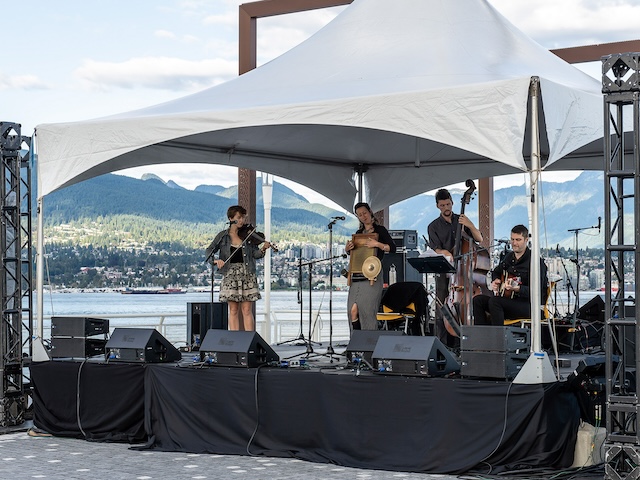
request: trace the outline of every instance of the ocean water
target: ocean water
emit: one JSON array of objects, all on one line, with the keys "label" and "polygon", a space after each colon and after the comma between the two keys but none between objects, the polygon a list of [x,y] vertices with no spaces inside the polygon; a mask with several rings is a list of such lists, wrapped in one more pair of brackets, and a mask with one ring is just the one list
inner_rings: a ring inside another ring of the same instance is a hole
[{"label": "ocean water", "polygon": [[[110,329],[121,327],[157,328],[173,345],[182,346],[187,344],[187,312],[189,303],[206,303],[211,301],[211,293],[159,294],[146,294],[125,295],[115,292],[95,293],[91,292],[75,293],[45,293],[44,304],[43,339],[50,338],[51,316],[85,316],[109,319]],[[269,327],[266,321],[264,297],[256,303],[257,331],[274,343],[296,338],[301,334],[315,341],[342,340],[350,338],[347,313],[347,291],[334,292],[330,297],[329,291],[313,291],[309,300],[309,291],[302,291],[302,303],[299,302],[299,294],[295,291],[271,291]],[[550,310],[561,317],[574,310],[574,297],[567,298],[567,293],[558,291],[556,296],[557,306],[550,302]],[[584,304],[603,292],[586,292],[580,292],[580,306]],[[217,291],[214,295],[214,301],[219,300]],[[38,331],[34,324],[34,334]]]},{"label": "ocean water", "polygon": [[[154,327],[161,331],[166,338],[178,347],[186,344],[188,303],[207,303],[211,301],[211,293],[159,294],[130,294],[126,295],[115,292],[51,293],[45,292],[43,299],[44,320],[43,325],[43,338],[50,338],[51,316],[83,316],[109,319],[110,330],[117,327]],[[308,291],[302,291],[302,304],[298,300],[298,291],[273,291],[270,298],[271,326],[269,336],[274,343],[299,336],[301,323],[305,338],[309,337],[309,305],[311,302],[312,339],[327,341],[330,329],[333,338],[348,338],[348,326],[346,313],[347,291],[334,292],[330,297],[329,291],[312,291],[310,300]],[[261,299],[256,304],[257,331],[266,337],[264,291]],[[218,301],[217,291],[214,295],[214,301]],[[333,307],[329,310],[330,299]],[[34,312],[36,307],[34,298]]]}]

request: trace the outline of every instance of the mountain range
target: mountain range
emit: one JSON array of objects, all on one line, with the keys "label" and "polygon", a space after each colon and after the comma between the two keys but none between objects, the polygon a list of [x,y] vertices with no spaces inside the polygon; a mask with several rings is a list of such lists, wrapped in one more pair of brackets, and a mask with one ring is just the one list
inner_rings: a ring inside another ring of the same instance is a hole
[{"label": "mountain range", "polygon": [[[49,227],[82,220],[94,220],[119,215],[125,215],[165,222],[179,222],[186,225],[211,225],[213,230],[220,228],[226,220],[226,209],[237,202],[237,186],[225,187],[214,185],[201,185],[193,190],[186,189],[172,181],[164,181],[154,174],[146,174],[140,180],[116,174],[106,174],[49,194],[45,198],[45,225]],[[603,172],[585,171],[574,180],[561,183],[544,183],[539,187],[541,228],[540,233],[541,248],[554,248],[557,244],[565,248],[575,248],[577,236],[579,248],[603,248],[603,229],[587,228],[598,224],[598,217],[604,218],[604,183]],[[320,234],[326,231],[331,218],[345,213],[320,204],[308,202],[305,198],[282,184],[274,181],[272,204],[272,234],[274,238],[285,235],[291,240],[299,231],[302,242],[309,232]],[[496,238],[507,239],[512,225],[528,223],[530,202],[523,185],[494,190],[494,234]],[[416,230],[420,238],[427,233],[428,224],[439,215],[433,194],[422,194],[391,206],[389,210],[389,227],[394,230]],[[358,223],[354,215],[349,215],[346,220],[333,225],[334,234],[338,236],[350,235],[356,230]],[[257,225],[263,225],[263,204],[261,182],[257,178]],[[473,198],[466,208],[467,215],[478,225],[478,211],[477,198]],[[451,190],[455,213],[460,211],[463,191]],[[580,229],[578,236],[574,229]]]}]

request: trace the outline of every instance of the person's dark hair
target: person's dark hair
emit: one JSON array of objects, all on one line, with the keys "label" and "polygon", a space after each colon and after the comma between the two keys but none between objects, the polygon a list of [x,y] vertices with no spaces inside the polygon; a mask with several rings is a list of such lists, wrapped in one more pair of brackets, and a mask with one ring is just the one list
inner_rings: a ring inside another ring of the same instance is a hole
[{"label": "person's dark hair", "polygon": [[233,205],[235,206],[230,206],[227,211],[227,218],[229,219],[233,219],[231,218],[235,217],[238,212],[242,215],[244,216],[247,212],[245,208],[239,205]]},{"label": "person's dark hair", "polygon": [[515,226],[511,229],[511,233],[519,235],[522,235],[526,240],[529,236],[528,228],[521,224]]},{"label": "person's dark hair", "polygon": [[[371,208],[368,203],[364,202],[358,202],[354,207],[354,212],[357,216],[357,210],[360,208],[364,207],[368,210],[372,217],[374,226],[375,225],[379,223],[378,222],[374,215],[374,214]],[[364,229],[364,225],[361,221],[359,230],[363,230]]]},{"label": "person's dark hair", "polygon": [[452,200],[452,198],[450,193],[447,189],[441,188],[443,189],[440,189],[436,192],[435,197],[436,205],[439,201],[446,200]]}]

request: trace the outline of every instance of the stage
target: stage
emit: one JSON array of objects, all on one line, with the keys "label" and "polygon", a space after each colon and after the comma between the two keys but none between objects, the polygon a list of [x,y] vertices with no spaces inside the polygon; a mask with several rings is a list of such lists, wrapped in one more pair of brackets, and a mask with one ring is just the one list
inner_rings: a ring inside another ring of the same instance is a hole
[{"label": "stage", "polygon": [[540,468],[566,468],[572,464],[580,413],[577,395],[564,382],[544,385],[518,385],[503,381],[387,375],[344,368],[344,363],[307,368],[195,366],[186,360],[178,364],[106,363],[102,361],[55,360],[31,365],[34,388],[34,426],[56,435],[94,440],[136,443],[141,447],[165,451],[286,457],[361,468],[432,473],[453,473]]}]

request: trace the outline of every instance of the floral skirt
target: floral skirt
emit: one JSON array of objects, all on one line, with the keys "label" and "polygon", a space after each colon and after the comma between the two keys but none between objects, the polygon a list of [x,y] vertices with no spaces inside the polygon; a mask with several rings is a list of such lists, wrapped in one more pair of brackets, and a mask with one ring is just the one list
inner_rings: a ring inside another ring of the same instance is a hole
[{"label": "floral skirt", "polygon": [[261,298],[258,286],[257,277],[255,273],[247,273],[243,263],[231,263],[227,272],[224,276],[222,281],[220,290],[219,301],[224,302],[230,301],[234,302],[255,301]]}]

